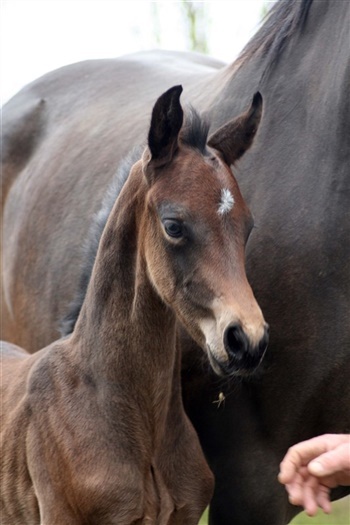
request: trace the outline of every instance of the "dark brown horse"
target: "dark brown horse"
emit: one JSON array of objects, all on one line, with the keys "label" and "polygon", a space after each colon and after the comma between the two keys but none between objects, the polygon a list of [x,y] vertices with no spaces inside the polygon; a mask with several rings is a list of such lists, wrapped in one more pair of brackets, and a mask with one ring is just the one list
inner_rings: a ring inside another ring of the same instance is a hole
[{"label": "dark brown horse", "polygon": [[261,97],[257,93],[250,111],[225,126],[211,137],[208,149],[206,142],[207,128],[192,111],[192,119],[182,129],[183,113],[179,100],[182,88],[175,86],[160,97],[153,110],[147,150],[133,166],[104,228],[81,312],[71,336],[57,341],[33,355],[10,343],[3,343],[1,443],[2,447],[2,525],[37,524],[126,524],[196,524],[212,496],[213,477],[205,460],[196,434],[183,409],[181,394],[181,355],[176,349],[176,318],[180,320],[197,343],[207,350],[214,368],[222,374],[234,372],[242,363],[244,352],[257,365],[266,346],[265,322],[245,277],[243,250],[252,226],[252,219],[229,167],[221,158],[233,163],[250,145],[261,117]]},{"label": "dark brown horse", "polygon": [[[192,342],[183,336],[186,358],[183,365],[184,400],[217,481],[209,515],[212,525],[283,525],[300,510],[288,504],[285,490],[277,483],[278,465],[290,444],[326,432],[349,432],[350,364],[349,299],[350,295],[349,116],[349,43],[350,3],[343,1],[291,0],[278,2],[265,23],[235,63],[226,67],[203,56],[174,53],[145,53],[117,59],[86,62],[53,72],[22,90],[3,109],[3,299],[3,333],[6,338],[33,351],[57,338],[59,325],[76,293],[86,255],[81,248],[89,237],[88,233],[117,165],[147,130],[146,108],[150,108],[157,93],[175,83],[183,83],[189,100],[209,114],[214,130],[247,108],[251,94],[259,89],[264,97],[264,114],[253,146],[237,165],[235,174],[257,224],[247,246],[247,273],[271,329],[265,374],[242,380],[220,381],[208,372]],[[345,493],[345,489],[332,492],[333,499]]]}]

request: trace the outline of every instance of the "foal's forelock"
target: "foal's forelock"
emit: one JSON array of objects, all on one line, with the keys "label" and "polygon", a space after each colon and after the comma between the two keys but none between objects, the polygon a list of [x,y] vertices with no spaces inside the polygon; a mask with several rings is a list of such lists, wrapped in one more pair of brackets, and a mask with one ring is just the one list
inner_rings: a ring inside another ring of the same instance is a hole
[{"label": "foal's forelock", "polygon": [[197,111],[191,106],[189,106],[185,114],[185,119],[183,127],[180,134],[180,139],[182,143],[190,147],[199,151],[203,154],[209,153],[206,147],[207,143],[210,125],[209,121],[205,118],[201,117]]}]

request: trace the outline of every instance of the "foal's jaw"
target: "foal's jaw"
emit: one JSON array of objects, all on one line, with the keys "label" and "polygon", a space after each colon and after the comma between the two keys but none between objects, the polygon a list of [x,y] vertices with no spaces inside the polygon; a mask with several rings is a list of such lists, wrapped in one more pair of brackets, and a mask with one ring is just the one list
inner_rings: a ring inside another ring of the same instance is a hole
[{"label": "foal's jaw", "polygon": [[213,301],[211,310],[213,315],[201,320],[200,327],[205,339],[205,345],[210,363],[214,371],[219,375],[245,375],[252,374],[259,366],[265,354],[268,343],[268,326],[265,322],[259,306],[256,304],[252,305],[252,310],[248,319],[239,313],[239,309],[233,305],[230,306],[223,301],[217,298]]}]

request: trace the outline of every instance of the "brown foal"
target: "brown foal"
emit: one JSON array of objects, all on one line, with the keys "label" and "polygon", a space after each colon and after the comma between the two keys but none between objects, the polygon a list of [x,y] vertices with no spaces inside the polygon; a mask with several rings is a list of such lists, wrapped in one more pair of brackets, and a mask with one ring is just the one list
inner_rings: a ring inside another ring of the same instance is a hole
[{"label": "brown foal", "polygon": [[252,225],[251,216],[229,167],[250,146],[261,117],[261,96],[256,94],[251,109],[222,128],[200,147],[193,147],[193,135],[204,134],[202,122],[183,124],[183,111],[179,101],[182,87],[176,86],[162,95],[154,105],[147,146],[141,159],[134,165],[110,215],[102,236],[84,304],[72,335],[55,342],[33,355],[11,344],[3,343],[2,398],[2,525],[66,525],[197,524],[212,494],[213,478],[204,458],[196,435],[183,410],[180,381],[180,356],[176,346],[176,321],[180,321],[198,344],[207,349],[213,368],[220,374],[233,372],[242,352],[249,347],[261,350],[266,341],[266,325],[246,278],[244,268],[244,246]]}]

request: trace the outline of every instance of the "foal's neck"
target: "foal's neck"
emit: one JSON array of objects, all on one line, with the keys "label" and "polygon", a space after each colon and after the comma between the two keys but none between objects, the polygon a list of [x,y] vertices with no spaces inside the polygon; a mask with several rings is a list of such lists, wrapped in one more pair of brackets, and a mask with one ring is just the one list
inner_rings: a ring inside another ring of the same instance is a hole
[{"label": "foal's neck", "polygon": [[119,381],[131,376],[133,382],[139,382],[142,388],[154,390],[158,381],[163,389],[167,379],[172,377],[175,357],[175,316],[158,296],[148,278],[143,254],[139,247],[138,235],[146,188],[146,183],[136,171],[131,173],[122,192],[112,210],[101,239],[94,267],[84,303],[72,337],[72,344],[79,347],[85,361],[89,362],[94,373],[101,375],[110,381]]}]

